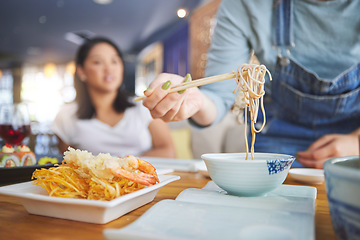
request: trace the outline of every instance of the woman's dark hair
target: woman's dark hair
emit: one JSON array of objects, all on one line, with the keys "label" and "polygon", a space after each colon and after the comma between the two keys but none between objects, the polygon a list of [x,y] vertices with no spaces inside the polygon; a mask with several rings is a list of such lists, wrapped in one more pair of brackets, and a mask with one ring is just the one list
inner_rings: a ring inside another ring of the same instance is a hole
[{"label": "woman's dark hair", "polygon": [[[74,85],[76,92],[76,96],[75,100],[78,105],[77,115],[79,119],[89,119],[93,117],[96,112],[95,108],[90,97],[87,87],[85,83],[79,79],[79,77],[75,73]],[[95,37],[97,38],[88,39],[80,46],[77,52],[75,60],[77,66],[83,67],[86,59],[91,49],[96,45],[100,43],[106,43],[110,45],[115,49],[123,64],[124,65],[123,55],[119,48],[110,40],[106,38],[102,37]],[[129,99],[130,94],[121,87],[123,85],[122,83],[118,90],[117,96],[113,103],[113,106],[116,112],[120,113],[125,111],[128,108],[134,106],[134,105]],[[124,82],[125,71],[125,67],[124,66],[123,77]]]}]

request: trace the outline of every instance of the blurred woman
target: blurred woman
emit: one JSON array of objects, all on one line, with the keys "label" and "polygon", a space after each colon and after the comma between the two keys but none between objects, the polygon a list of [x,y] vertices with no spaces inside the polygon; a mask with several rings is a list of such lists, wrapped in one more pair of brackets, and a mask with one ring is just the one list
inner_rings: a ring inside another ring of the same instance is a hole
[{"label": "blurred woman", "polygon": [[129,155],[140,156],[175,157],[175,150],[169,129],[166,123],[159,119],[154,120],[147,109],[138,103],[134,103],[122,86],[124,75],[124,65],[122,53],[114,43],[106,38],[98,37],[86,41],[78,50],[76,57],[77,69],[75,79],[76,98],[74,102],[64,105],[58,114],[52,126],[54,132],[59,140],[59,149],[62,153],[70,146],[76,148],[89,151],[94,154],[103,153],[109,153],[115,156],[124,156]]}]

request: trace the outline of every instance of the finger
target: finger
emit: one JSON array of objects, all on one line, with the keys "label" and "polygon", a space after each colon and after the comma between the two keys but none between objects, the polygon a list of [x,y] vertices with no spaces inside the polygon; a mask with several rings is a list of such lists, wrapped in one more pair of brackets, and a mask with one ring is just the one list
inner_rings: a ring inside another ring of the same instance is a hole
[{"label": "finger", "polygon": [[[188,73],[185,77],[184,83],[192,81],[191,75]],[[186,89],[182,90],[177,92],[180,94],[183,94],[184,93]]]},{"label": "finger", "polygon": [[322,137],[317,140],[312,144],[310,146],[308,150],[311,151],[313,151],[317,149],[321,148],[325,145],[328,145],[329,143],[329,142],[333,141],[334,137],[334,135],[326,135]]},{"label": "finger", "polygon": [[322,147],[312,152],[299,152],[298,155],[297,160],[302,164],[307,167],[317,168],[321,168],[323,167],[323,163],[329,159],[334,157],[336,152],[332,149],[334,149],[334,147],[332,143]]},{"label": "finger", "polygon": [[176,116],[177,116],[180,109],[182,105],[182,101],[178,101],[173,107],[173,108],[170,109],[161,119],[162,119],[167,122],[172,121],[177,121]]},{"label": "finger", "polygon": [[177,93],[171,93],[166,95],[166,97],[161,100],[154,108],[151,112],[152,116],[158,118],[162,118],[165,122],[165,119],[168,120],[174,116],[177,112],[182,102],[183,98],[183,96]]},{"label": "finger", "polygon": [[314,151],[313,151],[312,155],[315,160],[329,158],[333,156],[334,154],[334,149],[333,144],[329,143],[329,144],[322,147]]},{"label": "finger", "polygon": [[318,161],[324,159],[328,159],[334,156],[336,152],[334,149],[335,149],[331,143],[327,145],[313,151],[302,152],[298,152],[297,155],[297,159],[301,161]]},{"label": "finger", "polygon": [[322,168],[324,163],[327,159],[317,160],[318,161],[310,160],[303,160],[297,159],[300,163],[306,167],[311,168],[316,168],[320,169]]},{"label": "finger", "polygon": [[160,86],[156,87],[156,89],[152,89],[148,90],[152,93],[148,95],[146,99],[143,100],[143,105],[149,109],[151,112],[159,103],[160,102],[166,97],[168,93],[168,89],[169,89],[171,85],[171,81],[169,80],[168,80]]},{"label": "finger", "polygon": [[313,158],[312,153],[313,152],[307,151],[301,151],[297,152],[297,157],[300,158],[306,158],[310,159]]},{"label": "finger", "polygon": [[148,87],[145,91],[144,89],[144,95],[147,97],[151,95],[154,90],[152,87]]},{"label": "finger", "polygon": [[332,147],[334,142],[335,136],[333,135],[325,135],[316,141],[305,151],[299,151],[297,154],[298,158],[311,160],[312,159],[319,159],[326,158],[333,155],[334,153],[334,148]]},{"label": "finger", "polygon": [[[304,164],[304,162],[314,162],[315,160],[312,156],[312,155],[301,156],[300,154],[297,154],[296,161],[300,162],[300,163]],[[308,163],[307,165],[309,165]]]},{"label": "finger", "polygon": [[[173,74],[165,73],[160,73],[155,79],[155,80],[150,83],[149,88],[154,89],[162,85],[166,82],[170,80],[171,82],[175,82],[176,83],[178,81],[175,81],[179,76]],[[183,78],[181,77],[180,77],[181,79]]]},{"label": "finger", "polygon": [[147,97],[149,97],[154,91],[156,89],[160,86],[161,86],[166,82],[170,80],[173,83],[177,84],[177,82],[181,81],[182,77],[177,75],[166,73],[161,73],[156,77],[154,81],[151,82],[148,88],[144,91],[144,95]]}]

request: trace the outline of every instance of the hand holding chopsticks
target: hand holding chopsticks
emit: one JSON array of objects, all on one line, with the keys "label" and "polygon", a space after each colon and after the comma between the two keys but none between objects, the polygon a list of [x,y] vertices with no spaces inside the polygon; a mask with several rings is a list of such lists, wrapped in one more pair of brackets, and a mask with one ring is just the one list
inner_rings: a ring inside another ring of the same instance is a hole
[{"label": "hand holding chopsticks", "polygon": [[[234,73],[228,73],[220,75],[213,76],[211,77],[203,78],[196,80],[188,82],[185,82],[179,85],[175,86],[171,88],[170,89],[168,93],[172,93],[174,92],[181,91],[185,90],[189,88],[196,87],[208,84],[213,83],[220,81],[227,80],[233,78],[235,78],[236,74],[236,73],[232,72]],[[138,97],[133,100],[137,101],[140,101],[144,99],[143,95],[142,97]]]},{"label": "hand holding chopsticks", "polygon": [[[190,81],[191,78],[189,73],[185,78],[175,74],[163,73],[158,76],[148,90],[144,92],[147,97],[137,97],[135,101],[144,100],[142,105],[150,110],[150,114],[154,119],[159,118],[166,122],[184,120],[190,118],[199,125],[204,126],[212,125],[218,115],[216,103],[206,94],[196,87],[230,79],[234,79],[236,83],[236,87],[233,94],[238,90],[244,91],[255,86],[255,95],[258,96],[264,92],[262,86],[257,89],[259,84],[263,84],[266,73],[270,74],[264,65],[252,64],[243,64],[238,67],[237,71],[233,72],[201,79]],[[215,92],[218,88],[223,89],[221,86],[215,86],[213,89]],[[222,96],[227,96],[232,92],[226,93],[221,92]],[[185,89],[188,89],[187,93],[181,94]],[[225,84],[224,88],[229,88]],[[175,92],[181,93],[176,94]]]}]

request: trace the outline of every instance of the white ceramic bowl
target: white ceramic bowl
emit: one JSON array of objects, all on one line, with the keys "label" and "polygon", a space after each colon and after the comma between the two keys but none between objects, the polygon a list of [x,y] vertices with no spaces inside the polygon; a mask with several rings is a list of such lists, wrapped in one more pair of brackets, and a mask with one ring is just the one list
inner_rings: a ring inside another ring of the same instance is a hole
[{"label": "white ceramic bowl", "polygon": [[251,156],[249,154],[249,160],[245,160],[246,153],[210,153],[208,154],[203,154],[201,157],[204,161],[207,167],[211,179],[220,187],[232,195],[243,196],[262,196],[280,186],[284,181],[287,175],[291,165],[296,158],[290,155],[267,153],[254,153],[254,160],[251,160]]},{"label": "white ceramic bowl", "polygon": [[325,162],[324,167],[326,189],[329,203],[329,207],[333,226],[336,234],[339,239],[360,239],[360,179],[359,156],[351,156],[345,157],[331,159]]}]

